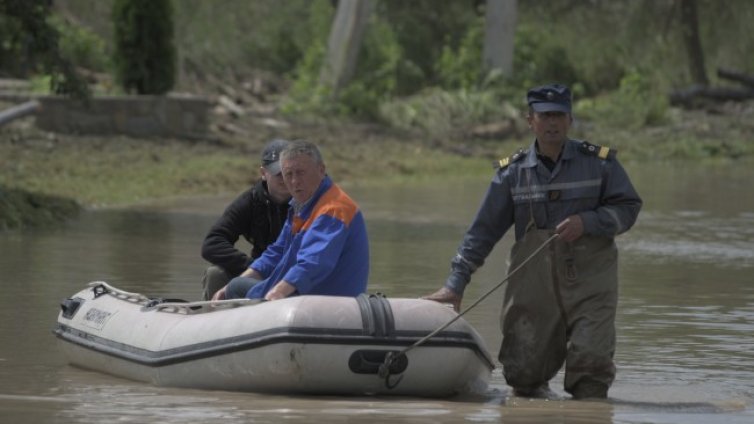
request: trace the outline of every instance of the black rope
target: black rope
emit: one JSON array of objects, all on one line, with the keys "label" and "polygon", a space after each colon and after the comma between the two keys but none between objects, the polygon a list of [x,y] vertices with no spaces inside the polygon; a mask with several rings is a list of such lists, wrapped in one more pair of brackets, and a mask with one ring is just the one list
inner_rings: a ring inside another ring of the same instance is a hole
[{"label": "black rope", "polygon": [[413,349],[421,345],[451,325],[479,304],[507,281],[545,247],[553,240],[558,237],[558,234],[553,234],[532,253],[520,264],[508,274],[505,278],[475,301],[472,305],[465,309],[446,323],[416,342],[397,353],[389,352],[385,357],[384,362],[378,367],[378,375],[385,380],[385,384],[388,389],[394,388],[402,380],[402,374],[394,383],[390,383],[391,372],[390,367],[394,361],[400,357],[405,355]]}]

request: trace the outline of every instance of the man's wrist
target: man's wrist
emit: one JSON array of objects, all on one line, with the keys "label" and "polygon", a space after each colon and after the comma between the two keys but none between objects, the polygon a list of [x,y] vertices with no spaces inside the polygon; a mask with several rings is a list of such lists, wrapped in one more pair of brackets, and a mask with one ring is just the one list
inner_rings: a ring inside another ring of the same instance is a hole
[{"label": "man's wrist", "polygon": [[468,282],[468,279],[456,273],[452,273],[447,279],[445,283],[445,287],[451,290],[457,294],[462,295]]},{"label": "man's wrist", "polygon": [[289,296],[296,291],[296,287],[289,283],[284,280],[281,280],[270,290],[265,298],[269,300],[284,298]]}]

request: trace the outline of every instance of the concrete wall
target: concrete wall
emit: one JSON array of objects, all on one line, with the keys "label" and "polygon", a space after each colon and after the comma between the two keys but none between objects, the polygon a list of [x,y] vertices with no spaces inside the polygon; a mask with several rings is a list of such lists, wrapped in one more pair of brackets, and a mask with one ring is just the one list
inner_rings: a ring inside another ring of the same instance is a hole
[{"label": "concrete wall", "polygon": [[199,139],[207,137],[209,133],[209,115],[211,104],[208,99],[194,96],[169,95],[167,96],[136,96],[94,97],[86,104],[65,97],[51,96],[36,97],[42,107],[36,112],[36,125],[43,130],[61,133],[110,135],[121,134],[138,137],[165,137]]}]

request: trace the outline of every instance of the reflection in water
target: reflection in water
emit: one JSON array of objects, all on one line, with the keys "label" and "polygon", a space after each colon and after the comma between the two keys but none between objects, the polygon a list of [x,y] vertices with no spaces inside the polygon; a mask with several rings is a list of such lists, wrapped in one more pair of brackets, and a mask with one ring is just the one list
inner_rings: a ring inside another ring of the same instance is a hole
[{"label": "reflection in water", "polygon": [[[206,263],[198,255],[203,236],[228,199],[200,199],[172,205],[167,213],[156,206],[127,210],[90,211],[60,228],[0,234],[0,277],[4,287],[0,302],[0,421],[45,423],[146,422],[309,422],[314,421],[368,423],[391,421],[414,422],[594,423],[749,423],[754,421],[754,285],[750,284],[754,263],[754,200],[747,197],[751,171],[704,172],[691,169],[666,169],[631,173],[647,204],[634,230],[619,238],[621,291],[618,319],[617,380],[610,393],[612,402],[534,401],[510,397],[499,368],[495,372],[488,392],[475,398],[455,399],[272,396],[245,393],[213,392],[154,387],[66,366],[56,349],[51,332],[60,301],[93,280],[105,280],[127,291],[197,300],[200,295],[200,279]],[[486,189],[487,180],[395,187],[348,188],[364,210],[371,239],[372,265],[369,290],[395,297],[417,297],[437,289],[447,276],[449,262]],[[507,234],[466,289],[466,306],[503,279],[511,240]],[[495,293],[466,315],[496,356],[500,341],[498,322],[501,294]],[[563,398],[562,373],[551,384]]]}]

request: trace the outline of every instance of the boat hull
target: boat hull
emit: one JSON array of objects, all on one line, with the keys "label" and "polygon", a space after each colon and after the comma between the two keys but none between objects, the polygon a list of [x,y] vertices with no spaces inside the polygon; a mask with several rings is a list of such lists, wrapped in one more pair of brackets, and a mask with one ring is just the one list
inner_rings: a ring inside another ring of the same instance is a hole
[{"label": "boat hull", "polygon": [[[474,329],[461,318],[416,347],[409,347],[456,317],[455,312],[435,302],[418,299],[387,299],[377,296],[362,296],[358,298],[323,296],[298,296],[272,302],[240,301],[179,303],[155,301],[138,294],[121,291],[104,283],[98,282],[64,302],[55,331],[62,351],[72,365],[161,386],[276,393],[338,394],[342,395],[385,394],[437,397],[484,391],[494,365],[484,343]],[[386,367],[385,358],[390,351],[394,355],[406,350]]]}]

